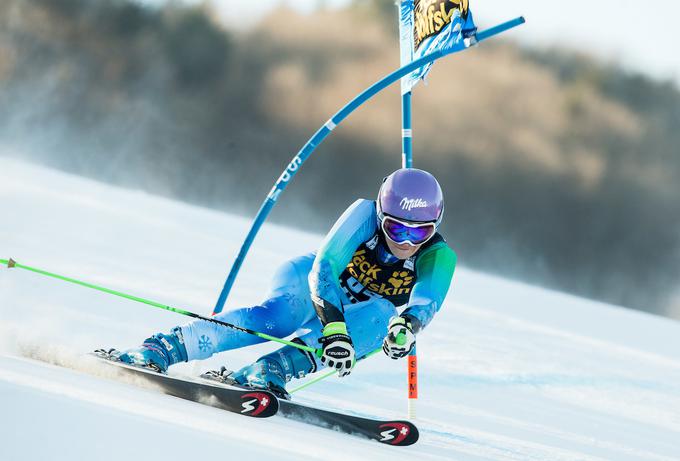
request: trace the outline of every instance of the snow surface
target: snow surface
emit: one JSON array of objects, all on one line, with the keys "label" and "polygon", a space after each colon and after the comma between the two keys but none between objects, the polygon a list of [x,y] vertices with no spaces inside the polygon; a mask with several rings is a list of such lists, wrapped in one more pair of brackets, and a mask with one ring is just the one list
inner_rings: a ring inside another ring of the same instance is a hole
[{"label": "snow surface", "polygon": [[[680,323],[674,321],[520,284],[459,268],[446,303],[430,327],[419,337],[420,395],[417,421],[422,439],[410,448],[395,448],[276,417],[259,421],[164,395],[133,382],[112,379],[111,372],[83,355],[100,346],[132,347],[151,334],[185,322],[186,317],[18,270],[0,270],[0,460],[242,459],[313,460],[352,459],[489,460],[680,460]],[[208,315],[250,220],[103,184],[0,157],[0,256]],[[406,409],[405,363],[378,356],[360,364],[348,379],[331,378],[295,395],[299,400],[361,414],[405,418]],[[256,241],[229,304],[233,307],[257,304],[279,262],[315,248],[322,237],[267,224]],[[192,375],[218,365],[239,368],[275,346],[266,344],[222,354],[202,363],[183,364],[172,371]]]}]

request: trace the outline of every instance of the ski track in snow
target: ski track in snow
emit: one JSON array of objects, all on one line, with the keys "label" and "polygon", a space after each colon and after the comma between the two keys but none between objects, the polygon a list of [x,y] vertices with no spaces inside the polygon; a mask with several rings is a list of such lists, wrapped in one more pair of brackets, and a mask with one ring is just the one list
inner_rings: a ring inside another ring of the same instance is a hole
[{"label": "ski track in snow", "polygon": [[[131,378],[122,379],[83,354],[99,347],[129,347],[154,333],[188,321],[184,317],[19,270],[0,269],[0,447],[0,460],[142,459],[166,454],[172,458],[238,456],[247,459],[393,459],[397,456],[426,460],[625,460],[680,461],[680,323],[458,268],[450,296],[432,324],[419,338],[420,397],[417,407],[421,440],[413,447],[396,448],[279,418],[255,420],[165,395]],[[1,157],[0,210],[6,222],[0,228],[0,256],[200,313],[208,314],[249,225],[250,220],[119,188]],[[331,378],[295,395],[299,401],[360,415],[406,418],[405,363],[379,356],[359,365],[350,378]],[[229,304],[233,307],[257,304],[278,264],[292,257],[315,249],[322,237],[274,225],[265,225],[246,261]],[[205,362],[178,365],[172,373],[191,375],[225,364],[234,370],[274,348],[265,344],[221,354]]]}]

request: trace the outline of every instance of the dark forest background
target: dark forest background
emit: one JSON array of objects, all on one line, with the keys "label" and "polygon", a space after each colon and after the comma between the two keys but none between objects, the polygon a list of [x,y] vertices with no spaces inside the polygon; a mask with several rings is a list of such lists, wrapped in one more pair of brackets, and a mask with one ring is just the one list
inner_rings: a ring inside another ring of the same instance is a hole
[{"label": "dark forest background", "polygon": [[[391,1],[363,1],[340,11],[320,10],[308,16],[282,9],[262,18],[256,27],[245,30],[225,30],[208,7],[188,7],[173,3],[158,9],[123,0],[1,0],[0,5],[0,155],[20,156],[71,172],[252,217],[281,171],[318,127],[357,93],[399,65],[395,14]],[[677,303],[680,284],[680,93],[672,82],[657,81],[571,51],[521,48],[511,42],[495,40],[440,62],[414,93],[414,165],[434,172],[445,189],[447,207],[443,230],[465,266],[655,313],[668,314]],[[400,166],[400,97],[396,85],[353,114],[317,151],[285,193],[272,219],[312,231],[325,232],[340,212],[357,197],[374,197],[381,178]]]}]

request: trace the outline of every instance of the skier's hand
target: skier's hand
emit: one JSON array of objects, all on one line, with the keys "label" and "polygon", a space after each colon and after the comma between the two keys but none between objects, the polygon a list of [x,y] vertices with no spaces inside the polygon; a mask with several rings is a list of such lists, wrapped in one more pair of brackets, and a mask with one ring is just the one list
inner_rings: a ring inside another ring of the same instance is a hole
[{"label": "skier's hand", "polygon": [[322,352],[320,356],[320,361],[328,367],[337,369],[340,377],[346,376],[350,374],[355,362],[355,352],[353,344],[347,332],[346,324],[343,322],[331,322],[324,327],[323,331],[323,335],[319,340],[322,346]]},{"label": "skier's hand", "polygon": [[383,350],[387,356],[393,359],[398,359],[407,356],[411,351],[415,345],[416,340],[412,328],[411,324],[405,317],[393,317],[390,321],[388,327],[388,333],[383,342]]}]

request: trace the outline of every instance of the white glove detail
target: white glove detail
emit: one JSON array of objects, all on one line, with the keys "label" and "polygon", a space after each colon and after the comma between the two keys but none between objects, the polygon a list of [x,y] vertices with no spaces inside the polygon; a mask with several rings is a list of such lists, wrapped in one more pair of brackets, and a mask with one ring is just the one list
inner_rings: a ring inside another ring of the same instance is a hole
[{"label": "white glove detail", "polygon": [[327,324],[323,331],[324,336],[318,340],[322,346],[322,353],[319,360],[326,366],[337,369],[340,377],[346,376],[350,374],[355,361],[355,352],[351,338],[347,335],[346,325],[342,322],[335,322]]},{"label": "white glove detail", "polygon": [[388,327],[388,333],[383,342],[383,350],[387,356],[393,359],[398,359],[407,356],[411,351],[415,345],[416,339],[410,323],[403,317],[393,317],[390,321]]}]

